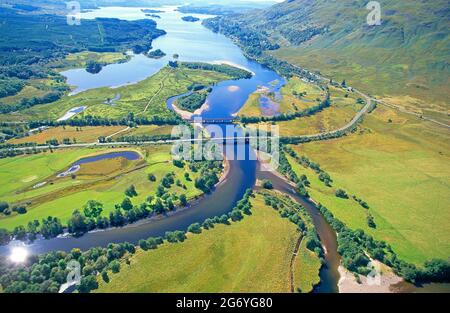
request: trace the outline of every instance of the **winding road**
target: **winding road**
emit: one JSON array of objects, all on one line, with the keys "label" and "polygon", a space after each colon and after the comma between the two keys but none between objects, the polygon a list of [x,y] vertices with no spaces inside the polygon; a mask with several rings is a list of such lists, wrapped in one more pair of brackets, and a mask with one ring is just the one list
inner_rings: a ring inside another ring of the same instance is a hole
[{"label": "winding road", "polygon": [[[248,137],[243,136],[239,137],[224,137],[212,138],[184,139],[162,140],[154,141],[132,142],[117,142],[103,143],[95,142],[91,143],[75,144],[48,145],[8,148],[0,149],[0,151],[26,151],[32,149],[40,150],[55,149],[81,148],[98,147],[110,147],[133,146],[153,145],[170,144],[188,142],[217,141],[232,141],[245,142],[245,140],[256,140],[260,137],[254,136],[250,136]],[[365,98],[366,98],[366,104],[354,117],[350,122],[338,129],[316,134],[300,136],[294,138],[309,140],[309,141],[322,140],[324,136],[337,135],[340,133],[345,133],[351,129],[360,122],[364,115],[367,114],[372,106],[372,101],[376,100],[356,90],[354,91]]]}]

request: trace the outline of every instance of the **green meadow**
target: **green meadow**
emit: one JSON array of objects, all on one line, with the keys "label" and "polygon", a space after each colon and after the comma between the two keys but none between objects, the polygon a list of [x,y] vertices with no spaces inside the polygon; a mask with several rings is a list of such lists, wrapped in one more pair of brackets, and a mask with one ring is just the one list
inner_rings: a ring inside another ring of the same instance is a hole
[{"label": "green meadow", "polygon": [[[383,107],[379,107],[367,117],[355,133],[339,139],[305,144],[291,147],[300,155],[304,155],[320,165],[322,169],[329,173],[334,181],[331,188],[319,181],[316,173],[297,164],[291,159],[291,163],[298,174],[306,174],[311,183],[309,190],[311,197],[326,206],[341,220],[353,229],[363,229],[378,239],[388,242],[399,256],[407,261],[419,264],[430,258],[437,257],[446,259],[450,252],[450,245],[447,239],[450,235],[450,231],[446,222],[450,219],[450,197],[450,155],[449,134],[447,129],[412,118]],[[367,211],[355,201],[337,198],[334,192],[341,187],[350,195],[354,195],[367,202],[370,207],[368,211],[373,215],[376,225],[375,229],[368,227],[366,217]]]},{"label": "green meadow", "polygon": [[103,65],[118,63],[123,63],[132,58],[125,53],[117,52],[106,52],[102,53],[89,51],[84,51],[76,53],[72,53],[68,55],[62,60],[60,60],[51,66],[60,70],[65,70],[75,68],[82,68],[86,67],[88,61],[94,61]]},{"label": "green meadow", "polygon": [[73,143],[92,143],[97,141],[100,136],[108,136],[125,129],[125,126],[92,126],[83,127],[61,126],[59,127],[54,127],[41,131],[35,133],[31,135],[19,138],[14,138],[8,141],[8,143],[13,144],[34,143],[41,144],[45,144],[47,141],[56,139],[59,143],[63,143],[63,139],[69,139]]},{"label": "green meadow", "polygon": [[302,240],[298,254],[294,264],[294,276],[295,286],[303,293],[308,293],[312,291],[315,285],[320,284],[320,278],[318,274],[322,265],[320,260],[315,253],[307,249],[305,240]]},{"label": "green meadow", "polygon": [[[297,77],[291,77],[281,89],[282,98],[279,102],[278,113],[292,113],[300,109],[305,109],[316,104],[319,98],[321,102],[325,97],[325,92],[318,86],[314,84],[306,82]],[[239,116],[261,116],[263,112],[262,112],[260,104],[260,97],[263,95],[269,96],[274,102],[277,102],[272,95],[270,95],[266,89],[260,89],[252,94],[238,113]]]},{"label": "green meadow", "polygon": [[[138,117],[145,117],[149,118],[157,116],[162,118],[173,117],[174,113],[169,110],[166,105],[166,100],[172,96],[178,95],[187,91],[189,86],[196,84],[208,85],[231,78],[224,74],[212,71],[194,70],[183,67],[173,69],[166,66],[154,75],[138,83],[113,89],[109,88],[102,88],[94,89],[79,93],[75,95],[63,98],[55,102],[42,105],[38,105],[28,109],[8,114],[1,114],[0,120],[4,121],[17,120],[46,120],[44,119],[56,120],[61,117],[68,111],[74,107],[87,106],[87,109],[78,116],[90,115],[107,118],[125,118],[131,113]],[[114,99],[117,94],[120,94],[120,100],[114,101],[115,105],[109,105],[104,103],[109,99]]]},{"label": "green meadow", "polygon": [[[97,200],[104,204],[103,214],[108,215],[114,208],[115,204],[120,204],[125,197],[124,191],[132,184],[137,188],[138,196],[131,198],[133,204],[138,205],[144,202],[148,196],[154,195],[161,180],[168,172],[175,172],[175,179],[179,179],[186,189],[175,184],[167,191],[171,193],[184,194],[190,199],[201,194],[201,190],[195,189],[194,182],[199,173],[193,173],[187,166],[180,168],[173,165],[171,161],[170,146],[155,146],[137,149],[73,149],[42,153],[30,156],[20,156],[0,160],[0,177],[3,183],[0,188],[0,199],[7,202],[11,205],[20,204],[26,205],[28,213],[20,215],[14,212],[10,215],[0,217],[0,228],[11,230],[20,225],[24,225],[36,219],[40,220],[49,216],[60,218],[64,224],[68,221],[74,210],[81,209],[88,200]],[[137,161],[129,161],[123,158],[105,160],[83,165],[74,177],[57,178],[56,175],[67,170],[72,163],[81,158],[121,150],[136,151],[142,155],[142,159]],[[156,181],[152,182],[147,178],[150,173],[156,175]],[[43,182],[48,182],[44,186],[37,188],[32,187]],[[191,180],[187,180],[184,176],[185,171],[190,174]]]},{"label": "green meadow", "polygon": [[[358,97],[355,93],[329,85],[329,89],[331,105],[322,111],[309,116],[302,117],[286,121],[278,121],[274,123],[279,126],[280,135],[285,137],[308,135],[329,131],[340,128],[349,122],[364,105],[357,103]],[[288,83],[280,90],[283,98],[279,103],[279,113],[292,113],[297,110],[305,109],[316,105],[325,98],[325,91],[315,84],[305,82],[295,76],[294,78],[288,80]],[[260,93],[256,92],[250,96],[248,100],[239,113],[242,116],[262,116],[259,101]],[[258,124],[249,124],[248,127],[254,127]],[[270,124],[262,122],[258,125]]]},{"label": "green meadow", "polygon": [[[163,292],[280,292],[285,293],[290,292],[290,262],[299,234],[295,225],[286,219],[282,219],[277,211],[265,205],[262,195],[257,195],[252,201],[252,215],[245,217],[242,221],[233,223],[229,225],[217,225],[213,228],[196,235],[189,233],[186,242],[173,244],[165,243],[154,250],[145,251],[138,249],[137,253],[129,258],[129,262],[121,262],[121,272],[116,274],[109,273],[110,282],[106,283],[99,277],[99,288],[96,292]],[[316,256],[316,260],[311,260],[313,265],[304,265],[306,260],[302,260],[296,263],[296,274],[301,274],[294,280],[305,290],[310,286],[318,281],[318,268],[312,269],[319,262]]]}]

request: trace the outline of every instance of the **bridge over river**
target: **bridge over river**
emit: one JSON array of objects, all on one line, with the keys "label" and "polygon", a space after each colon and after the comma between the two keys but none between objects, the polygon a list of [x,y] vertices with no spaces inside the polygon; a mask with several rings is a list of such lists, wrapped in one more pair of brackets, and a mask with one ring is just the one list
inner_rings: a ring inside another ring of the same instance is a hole
[{"label": "bridge over river", "polygon": [[193,118],[189,118],[184,120],[190,123],[194,123],[211,124],[232,124],[239,119],[236,118]]}]

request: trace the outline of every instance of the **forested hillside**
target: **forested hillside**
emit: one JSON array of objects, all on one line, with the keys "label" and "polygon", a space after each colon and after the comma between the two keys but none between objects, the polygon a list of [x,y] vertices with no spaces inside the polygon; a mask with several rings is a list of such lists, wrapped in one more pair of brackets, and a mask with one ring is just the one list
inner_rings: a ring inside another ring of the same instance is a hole
[{"label": "forested hillside", "polygon": [[[151,47],[153,39],[166,33],[156,28],[156,23],[152,20],[129,21],[114,19],[83,20],[81,25],[74,26],[68,25],[66,18],[61,16],[44,14],[27,14],[21,13],[20,9],[12,9],[0,8],[0,112],[5,113],[16,111],[38,104],[47,103],[57,100],[67,88],[62,77],[59,76],[55,70],[59,62],[69,54],[83,51],[104,52],[124,52],[130,48],[136,53],[147,52]],[[15,95],[33,80],[33,94],[20,95],[7,103],[2,98]]]},{"label": "forested hillside", "polygon": [[406,106],[448,112],[448,91],[450,66],[448,57],[450,50],[449,30],[450,22],[450,4],[448,0],[425,1],[413,0],[406,1],[380,0],[381,8],[381,26],[371,26],[367,25],[367,15],[371,12],[366,7],[367,1],[341,0],[337,1],[321,0],[289,0],[264,10],[259,10],[249,14],[215,18],[206,22],[208,27],[232,37],[245,46],[253,46],[246,51],[257,55],[256,47],[268,51],[271,55],[322,73],[341,81],[345,79],[352,84],[375,95],[390,97],[389,100]]}]

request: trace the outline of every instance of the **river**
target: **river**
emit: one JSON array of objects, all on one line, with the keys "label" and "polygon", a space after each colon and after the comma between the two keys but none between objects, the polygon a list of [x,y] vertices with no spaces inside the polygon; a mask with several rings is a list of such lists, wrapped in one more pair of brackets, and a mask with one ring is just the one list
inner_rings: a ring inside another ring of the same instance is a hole
[{"label": "river", "polygon": [[[129,62],[105,66],[100,73],[91,74],[82,69],[76,69],[63,72],[69,84],[76,87],[74,93],[100,87],[115,87],[138,82],[156,73],[171,60],[173,54],[179,54],[179,61],[224,62],[235,64],[255,73],[251,79],[235,81],[225,81],[215,85],[208,98],[209,108],[200,115],[205,118],[230,118],[242,107],[249,95],[262,86],[277,93],[286,81],[276,73],[245,57],[240,49],[230,40],[222,35],[213,33],[201,25],[201,22],[192,23],[181,21],[182,14],[176,11],[174,7],[164,7],[165,13],[158,13],[162,18],[156,20],[159,28],[164,29],[168,34],[153,41],[153,48],[163,50],[168,56],[158,60],[148,58],[142,55],[134,55]],[[43,253],[55,250],[69,251],[75,247],[83,249],[126,241],[136,243],[141,239],[153,236],[163,236],[166,231],[185,230],[192,223],[203,222],[206,218],[224,214],[230,211],[243,196],[246,189],[255,187],[256,178],[268,178],[272,180],[275,188],[292,196],[307,209],[310,214],[326,252],[325,263],[320,273],[321,284],[316,288],[315,292],[338,292],[337,284],[339,279],[338,269],[340,258],[337,252],[336,234],[311,202],[298,196],[290,185],[273,173],[260,171],[258,162],[248,157],[240,161],[230,160],[227,179],[219,184],[212,194],[204,196],[192,203],[188,209],[179,210],[169,216],[154,217],[122,228],[114,228],[89,233],[79,238],[64,236],[48,240],[39,239],[27,247],[33,253]],[[118,8],[110,7],[83,13],[82,18],[91,19],[97,17],[111,17],[132,20],[146,18],[139,8]],[[13,242],[8,246],[0,247],[0,254],[6,254],[17,243]],[[193,14],[201,20],[209,16]]]},{"label": "river", "polygon": [[[141,55],[134,55],[128,63],[106,65],[99,74],[91,74],[82,69],[76,69],[63,72],[69,84],[76,87],[74,93],[101,87],[115,87],[138,82],[156,73],[171,60],[173,54],[178,54],[180,61],[210,62],[234,64],[255,73],[251,79],[235,81],[225,81],[215,85],[208,98],[209,108],[200,115],[205,118],[231,118],[243,105],[249,96],[261,86],[277,93],[286,81],[275,72],[245,57],[240,49],[230,40],[222,35],[214,33],[202,26],[201,22],[189,23],[181,20],[182,14],[176,11],[174,7],[164,7],[165,12],[158,14],[162,18],[157,20],[158,27],[164,29],[168,34],[153,41],[153,48],[163,50],[168,55],[160,60],[151,59]],[[38,239],[27,248],[33,253],[43,253],[55,250],[69,251],[75,247],[83,249],[126,241],[136,243],[141,239],[153,236],[163,236],[166,231],[185,230],[190,224],[203,221],[207,218],[228,213],[243,196],[246,190],[255,186],[256,176],[269,177],[275,181],[276,188],[292,195],[305,206],[312,215],[322,241],[327,251],[326,265],[321,273],[322,282],[317,291],[337,292],[337,274],[338,256],[336,250],[336,236],[322,217],[309,202],[295,195],[290,186],[273,174],[259,171],[259,163],[248,155],[255,153],[248,148],[246,160],[230,160],[227,178],[217,186],[215,191],[190,204],[188,209],[180,210],[168,216],[151,218],[122,228],[115,228],[99,231],[91,232],[79,238],[63,236],[49,240]],[[146,18],[140,8],[110,8],[83,13],[81,18],[110,17],[132,20]],[[0,248],[0,253],[7,253],[16,242],[9,246]],[[228,152],[227,159],[235,159],[237,151]],[[202,20],[210,16],[194,14]]]}]

